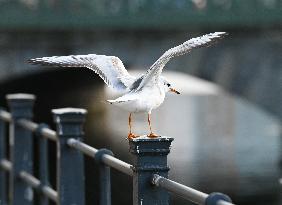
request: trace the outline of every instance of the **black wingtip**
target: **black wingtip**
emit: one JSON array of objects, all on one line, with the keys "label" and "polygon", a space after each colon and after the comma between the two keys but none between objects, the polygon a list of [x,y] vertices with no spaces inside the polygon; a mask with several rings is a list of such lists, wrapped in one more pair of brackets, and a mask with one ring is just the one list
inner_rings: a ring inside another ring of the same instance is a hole
[{"label": "black wingtip", "polygon": [[227,32],[223,32],[222,35],[224,37],[229,35],[229,33]]},{"label": "black wingtip", "polygon": [[41,66],[49,65],[49,64],[45,62],[38,58],[39,59],[35,58],[33,59],[28,59],[26,62],[33,65],[43,65]]},{"label": "black wingtip", "polygon": [[31,64],[38,64],[38,62],[34,59],[29,59],[25,61],[28,63]]},{"label": "black wingtip", "polygon": [[222,32],[221,36],[220,34],[220,39],[225,38],[225,37],[230,35],[229,34],[228,32]]},{"label": "black wingtip", "polygon": [[218,35],[217,39],[219,39],[224,38],[224,37],[229,35],[229,33],[225,32],[214,32],[219,34]]}]

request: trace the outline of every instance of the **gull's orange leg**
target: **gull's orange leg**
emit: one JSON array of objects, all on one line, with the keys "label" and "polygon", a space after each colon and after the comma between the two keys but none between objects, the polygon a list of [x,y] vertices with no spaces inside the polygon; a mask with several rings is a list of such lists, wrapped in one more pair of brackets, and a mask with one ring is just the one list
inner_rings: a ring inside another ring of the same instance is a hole
[{"label": "gull's orange leg", "polygon": [[132,124],[131,126],[132,120],[132,113],[130,113],[129,116],[129,122],[128,120],[129,126],[129,130],[128,139],[132,139],[138,137],[136,135],[132,133]]},{"label": "gull's orange leg", "polygon": [[150,117],[150,113],[148,113],[148,121],[150,130],[150,134],[147,136],[150,138],[155,138],[159,136],[157,135],[152,132],[151,121]]}]

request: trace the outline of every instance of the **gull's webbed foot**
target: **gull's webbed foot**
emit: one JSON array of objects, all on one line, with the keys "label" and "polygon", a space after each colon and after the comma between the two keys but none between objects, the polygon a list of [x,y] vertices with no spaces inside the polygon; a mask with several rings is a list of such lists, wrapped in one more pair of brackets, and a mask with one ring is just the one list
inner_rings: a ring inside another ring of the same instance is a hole
[{"label": "gull's webbed foot", "polygon": [[156,138],[161,136],[158,135],[153,133],[150,133],[150,134],[146,136],[150,138]]},{"label": "gull's webbed foot", "polygon": [[132,133],[129,133],[128,135],[128,139],[133,139],[138,137],[140,137]]}]

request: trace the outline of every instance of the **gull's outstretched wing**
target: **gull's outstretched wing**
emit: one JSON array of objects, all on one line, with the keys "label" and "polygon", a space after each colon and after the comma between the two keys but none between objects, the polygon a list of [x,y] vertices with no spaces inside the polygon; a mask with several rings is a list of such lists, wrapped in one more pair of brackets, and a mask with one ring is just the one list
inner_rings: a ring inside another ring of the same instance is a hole
[{"label": "gull's outstretched wing", "polygon": [[134,82],[135,78],[128,73],[124,66],[122,62],[118,57],[92,54],[82,55],[58,56],[46,57],[32,59],[28,60],[29,63],[34,64],[46,65],[64,67],[84,67],[92,70],[102,78],[107,85],[117,90],[122,91],[126,89]]},{"label": "gull's outstretched wing", "polygon": [[224,32],[214,32],[216,33],[212,33],[204,35],[200,37],[193,38],[185,42],[178,46],[172,48],[166,51],[152,66],[148,69],[143,77],[142,81],[137,89],[138,90],[142,88],[145,84],[152,80],[157,80],[161,73],[163,69],[163,68],[170,59],[174,57],[183,55],[190,52],[193,48],[196,48],[208,46],[216,42],[216,40],[223,38],[223,37],[228,34]]}]

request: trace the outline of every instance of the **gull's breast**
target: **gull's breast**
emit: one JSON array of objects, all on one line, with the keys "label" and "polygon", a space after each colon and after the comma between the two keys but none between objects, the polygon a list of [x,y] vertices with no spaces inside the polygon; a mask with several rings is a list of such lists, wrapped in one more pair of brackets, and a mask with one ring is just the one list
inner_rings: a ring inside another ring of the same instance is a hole
[{"label": "gull's breast", "polygon": [[140,96],[136,103],[137,103],[138,110],[141,110],[137,112],[151,112],[151,110],[155,109],[160,106],[163,102],[165,97],[165,93],[160,91],[157,87],[155,88],[141,90]]},{"label": "gull's breast", "polygon": [[118,98],[116,103],[113,103],[116,105],[130,112],[136,112],[134,113],[141,112],[145,112],[149,113],[154,109],[158,107],[163,103],[165,96],[165,92],[161,91],[157,86],[152,86],[154,87],[147,87],[138,92],[134,93],[130,93],[119,98]]}]

